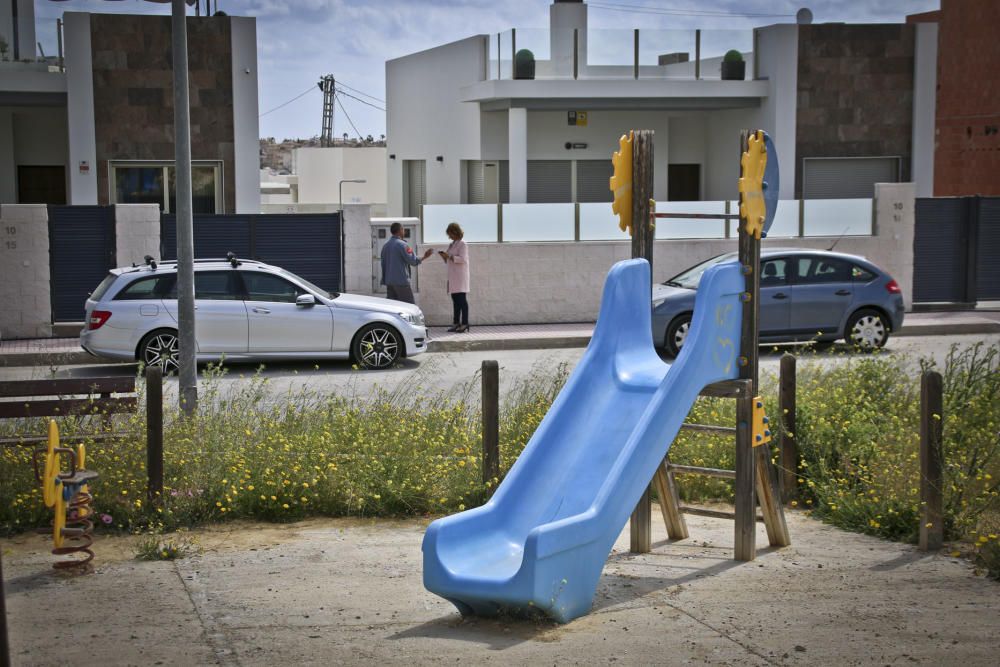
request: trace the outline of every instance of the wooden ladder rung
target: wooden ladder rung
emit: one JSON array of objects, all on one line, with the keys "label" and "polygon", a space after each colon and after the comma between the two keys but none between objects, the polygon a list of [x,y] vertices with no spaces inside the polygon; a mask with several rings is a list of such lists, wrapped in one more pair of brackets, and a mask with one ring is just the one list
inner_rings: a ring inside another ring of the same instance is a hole
[{"label": "wooden ladder rung", "polygon": [[731,434],[736,434],[736,428],[732,427],[712,425],[685,423],[682,423],[681,429],[704,432],[711,432]]},{"label": "wooden ladder rung", "polygon": [[731,479],[735,479],[736,471],[720,469],[694,466],[683,465],[670,463],[668,469],[679,474],[697,474],[715,477]]},{"label": "wooden ladder rung", "polygon": [[[730,512],[684,505],[680,505],[679,510],[683,513],[713,518],[717,518],[735,520],[735,512]],[[764,518],[760,515],[756,515],[756,522],[764,522]]]}]

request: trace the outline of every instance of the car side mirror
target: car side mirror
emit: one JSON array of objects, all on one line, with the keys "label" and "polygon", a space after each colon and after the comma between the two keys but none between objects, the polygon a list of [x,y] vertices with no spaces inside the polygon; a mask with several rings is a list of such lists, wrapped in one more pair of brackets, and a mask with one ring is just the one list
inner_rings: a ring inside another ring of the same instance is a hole
[{"label": "car side mirror", "polygon": [[315,305],[316,301],[314,295],[310,294],[304,294],[297,297],[295,302],[297,306],[302,307],[310,307]]}]

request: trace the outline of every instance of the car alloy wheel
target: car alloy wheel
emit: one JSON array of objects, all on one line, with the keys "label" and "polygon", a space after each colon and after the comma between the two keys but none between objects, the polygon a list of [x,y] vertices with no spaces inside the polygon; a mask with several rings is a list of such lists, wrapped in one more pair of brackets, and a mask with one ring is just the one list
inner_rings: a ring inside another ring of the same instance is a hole
[{"label": "car alloy wheel", "polygon": [[179,342],[177,334],[167,331],[153,333],[143,345],[142,360],[147,366],[160,366],[165,374],[176,373],[179,369]]},{"label": "car alloy wheel", "polygon": [[665,344],[666,352],[671,356],[677,356],[685,341],[690,329],[692,319],[690,314],[686,314],[680,316],[672,321],[667,330]]},{"label": "car alloy wheel", "polygon": [[848,326],[848,333],[846,337],[849,343],[859,348],[870,350],[880,348],[885,345],[888,338],[888,328],[882,315],[872,310],[863,310],[853,315]]},{"label": "car alloy wheel", "polygon": [[365,367],[378,369],[387,368],[393,365],[400,356],[400,339],[397,333],[388,326],[375,324],[369,326],[362,330],[357,340],[356,349],[356,357],[359,363]]}]

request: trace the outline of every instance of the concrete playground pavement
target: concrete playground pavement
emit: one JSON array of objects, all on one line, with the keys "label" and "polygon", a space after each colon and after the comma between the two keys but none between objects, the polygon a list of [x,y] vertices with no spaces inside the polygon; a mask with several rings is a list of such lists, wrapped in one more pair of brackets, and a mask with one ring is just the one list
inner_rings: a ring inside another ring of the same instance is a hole
[{"label": "concrete playground pavement", "polygon": [[[445,327],[429,327],[428,352],[457,352],[487,350],[543,349],[577,347],[586,347],[593,332],[593,323],[559,323],[555,324],[491,325],[475,325],[468,333],[448,333]],[[80,348],[77,337],[21,340],[0,340],[0,366],[59,366],[95,363],[101,361]],[[921,336],[1000,333],[1000,310],[974,310],[941,312],[907,313],[903,327],[893,336]]]},{"label": "concrete playground pavement", "polygon": [[511,619],[462,619],[450,604],[422,589],[420,544],[426,520],[380,521],[317,519],[294,524],[228,524],[193,531],[200,546],[198,555],[170,562],[141,562],[131,559],[132,537],[98,538],[94,573],[78,576],[54,574],[47,540],[33,535],[1,541],[13,665],[75,665],[476,664],[553,664],[866,665],[903,664],[983,666],[996,664],[996,631],[1000,624],[1000,584],[975,576],[966,562],[940,554],[921,554],[912,547],[838,530],[793,511],[788,517],[793,546],[778,550],[768,549],[763,526],[758,531],[759,558],[750,564],[731,561],[732,522],[689,516],[691,540],[666,542],[663,525],[654,520],[654,551],[646,555],[629,555],[626,529],[606,563],[591,613],[566,625]]}]

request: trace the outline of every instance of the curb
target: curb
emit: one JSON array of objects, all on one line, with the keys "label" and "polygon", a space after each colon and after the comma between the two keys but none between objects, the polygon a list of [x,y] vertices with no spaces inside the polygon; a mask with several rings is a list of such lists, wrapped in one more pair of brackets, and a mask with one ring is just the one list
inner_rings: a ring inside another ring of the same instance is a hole
[{"label": "curb", "polygon": [[[573,348],[586,347],[590,341],[590,336],[560,336],[466,340],[428,340],[427,353],[433,353]],[[55,366],[129,363],[95,356],[82,350],[67,352],[44,352],[0,353],[0,367]],[[891,335],[898,337],[980,334],[1000,333],[1000,322],[985,321],[981,322],[938,323],[915,326],[903,326],[900,331]]]}]

